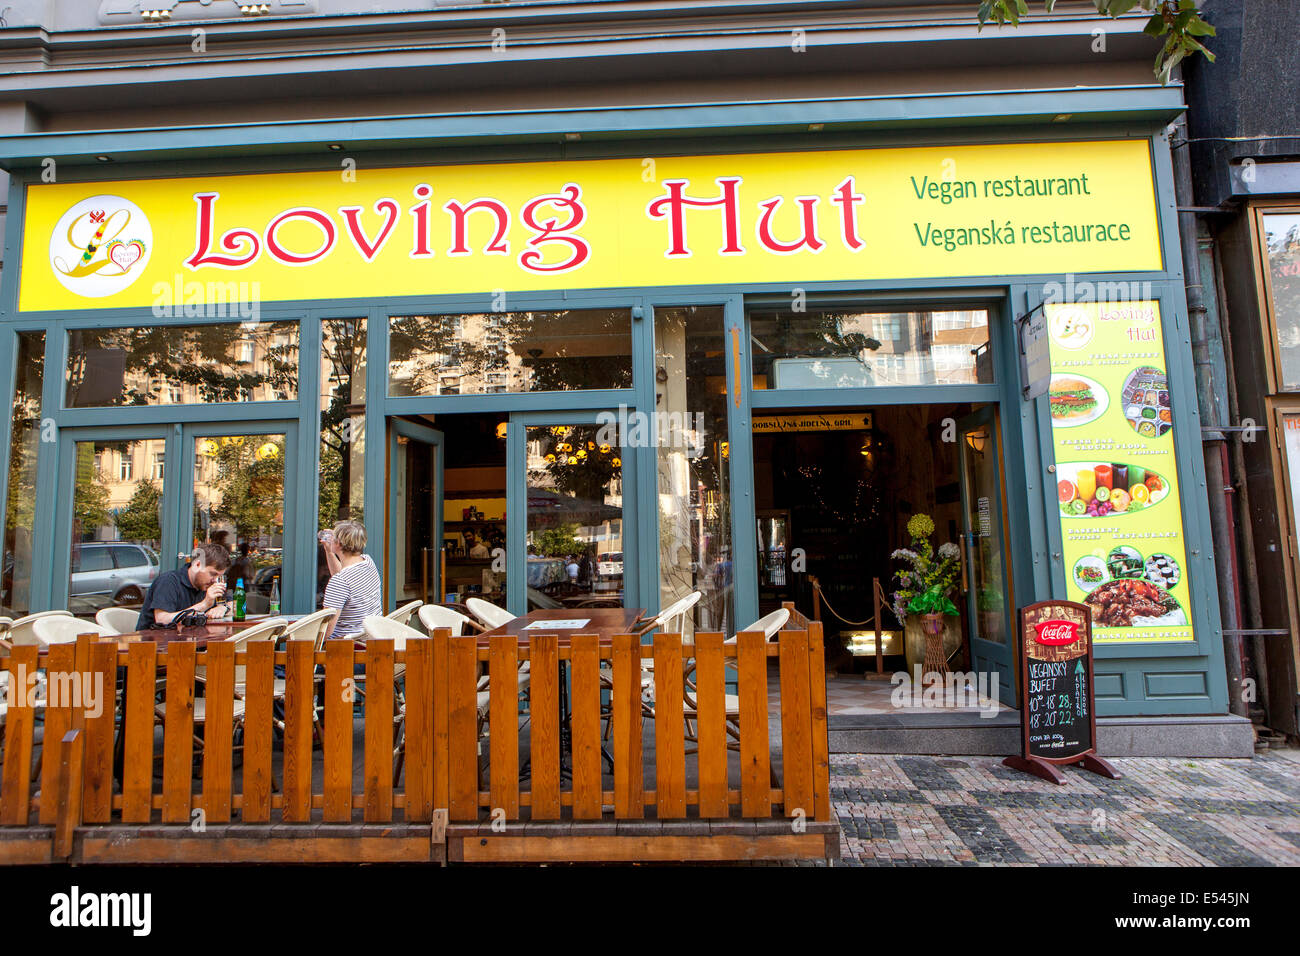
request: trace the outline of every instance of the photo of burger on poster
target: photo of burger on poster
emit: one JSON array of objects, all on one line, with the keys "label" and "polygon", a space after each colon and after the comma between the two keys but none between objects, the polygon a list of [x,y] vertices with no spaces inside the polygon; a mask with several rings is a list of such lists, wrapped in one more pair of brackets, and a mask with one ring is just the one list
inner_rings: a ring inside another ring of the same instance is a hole
[{"label": "photo of burger on poster", "polygon": [[1108,395],[1104,388],[1090,378],[1067,374],[1056,374],[1051,377],[1049,388],[1049,409],[1054,425],[1069,427],[1086,424],[1094,421],[1104,413],[1109,403]]}]

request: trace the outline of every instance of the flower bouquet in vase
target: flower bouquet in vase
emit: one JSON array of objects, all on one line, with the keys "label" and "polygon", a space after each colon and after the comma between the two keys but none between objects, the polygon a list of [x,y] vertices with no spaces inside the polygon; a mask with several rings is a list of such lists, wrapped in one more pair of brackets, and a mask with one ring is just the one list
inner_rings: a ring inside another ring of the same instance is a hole
[{"label": "flower bouquet in vase", "polygon": [[950,657],[960,647],[961,639],[957,609],[952,600],[960,567],[958,545],[946,542],[935,549],[930,541],[935,529],[933,520],[926,514],[915,514],[906,525],[912,546],[893,551],[891,558],[906,562],[906,566],[896,572],[892,608],[894,614],[905,630],[905,653],[909,670],[924,661],[927,629],[932,636],[941,634],[944,657]]}]

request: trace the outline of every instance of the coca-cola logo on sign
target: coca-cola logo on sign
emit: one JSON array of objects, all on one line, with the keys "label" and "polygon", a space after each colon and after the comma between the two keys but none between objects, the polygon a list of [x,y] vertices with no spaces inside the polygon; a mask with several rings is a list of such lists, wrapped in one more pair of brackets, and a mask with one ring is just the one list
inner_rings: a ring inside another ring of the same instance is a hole
[{"label": "coca-cola logo on sign", "polygon": [[1036,640],[1040,644],[1052,646],[1058,646],[1070,644],[1079,639],[1078,625],[1076,622],[1061,620],[1047,620],[1035,624]]}]

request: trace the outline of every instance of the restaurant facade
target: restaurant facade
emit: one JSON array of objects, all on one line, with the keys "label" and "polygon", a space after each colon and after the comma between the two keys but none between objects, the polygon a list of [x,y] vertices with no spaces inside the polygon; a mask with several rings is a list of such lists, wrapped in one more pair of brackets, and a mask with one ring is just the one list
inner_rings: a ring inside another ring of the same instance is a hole
[{"label": "restaurant facade", "polygon": [[[518,614],[537,606],[663,607],[696,589],[703,595],[683,627],[731,633],[788,601],[826,621],[832,746],[859,747],[869,729],[851,705],[873,663],[878,620],[891,671],[913,666],[905,623],[874,607],[874,580],[893,604],[897,549],[950,545],[950,665],[988,678],[992,696],[1013,713],[1020,695],[1015,608],[1054,597],[1089,603],[1094,615],[1096,706],[1116,753],[1250,753],[1250,723],[1230,716],[1167,126],[1184,110],[1181,87],[1153,84],[1140,18],[1105,22],[1111,55],[1099,59],[1087,3],[1042,22],[1040,36],[976,34],[963,4],[946,17],[872,4],[695,5],[689,22],[668,2],[608,33],[624,3],[472,5],[345,15],[323,0],[307,13],[277,6],[259,22],[186,20],[200,5],[180,2],[170,23],[47,24],[53,66],[17,74],[4,96],[20,108],[0,146],[10,183],[0,290],[0,383],[14,399],[4,439],[4,614],[126,605],[203,540],[227,544],[254,609],[315,610],[325,581],[318,534],[344,517],[365,522],[387,607],[483,596]],[[141,95],[127,100],[84,65],[132,49],[117,82]],[[163,62],[166,38],[188,44],[197,24],[214,56]],[[267,81],[245,109],[239,74]],[[1069,85],[1052,78],[1062,61],[1078,68]],[[948,66],[936,77],[916,67],[939,56]],[[13,48],[29,42],[11,17]]]}]

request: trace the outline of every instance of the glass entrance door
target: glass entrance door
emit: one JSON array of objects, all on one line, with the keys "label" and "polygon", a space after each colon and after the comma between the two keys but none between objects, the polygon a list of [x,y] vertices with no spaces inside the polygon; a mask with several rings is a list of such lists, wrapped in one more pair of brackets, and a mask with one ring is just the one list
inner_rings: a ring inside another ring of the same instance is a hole
[{"label": "glass entrance door", "polygon": [[996,406],[987,406],[958,421],[962,512],[963,585],[971,638],[972,666],[977,673],[997,673],[1000,701],[1015,706],[1014,650],[1011,639],[1009,581],[1006,557],[1002,470]]},{"label": "glass entrance door", "polygon": [[242,579],[246,594],[246,609],[249,614],[267,613],[274,584],[279,583],[282,608],[291,601],[292,570],[293,485],[285,477],[292,474],[297,424],[277,422],[243,427],[228,425],[185,426],[181,440],[182,485],[189,503],[181,515],[184,543],[177,553],[178,560],[186,560],[193,548],[202,543],[219,543],[232,554],[226,582],[231,589]]},{"label": "glass entrance door", "polygon": [[168,556],[176,530],[174,522],[176,490],[169,466],[166,434],[156,430],[125,428],[121,429],[65,430],[61,436],[60,502],[71,502],[70,513],[60,514],[55,566],[64,569],[54,583],[54,606],[68,608],[75,616],[93,619],[99,610],[110,607],[139,608],[148,589],[160,572],[176,566]]},{"label": "glass entrance door", "polygon": [[394,608],[415,599],[428,603],[441,603],[445,598],[442,568],[444,488],[443,432],[400,419],[390,421],[388,459],[388,509],[386,607]]},{"label": "glass entrance door", "polygon": [[600,425],[594,413],[573,416],[517,414],[511,417],[508,467],[513,495],[508,506],[512,582],[523,578],[525,587],[511,587],[508,608],[517,615],[533,608],[632,607],[637,599],[636,573],[638,568],[632,483],[634,449],[622,446],[613,426]]}]

